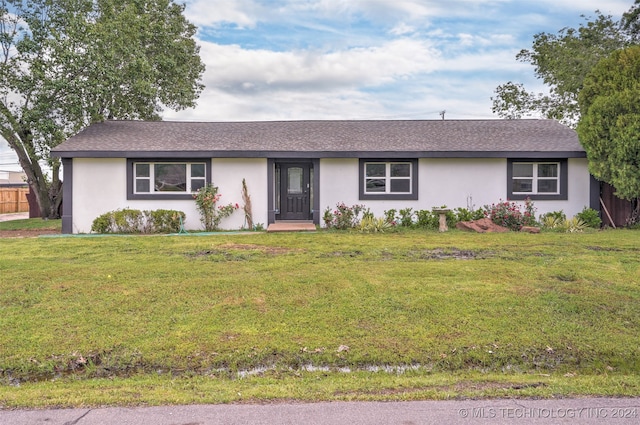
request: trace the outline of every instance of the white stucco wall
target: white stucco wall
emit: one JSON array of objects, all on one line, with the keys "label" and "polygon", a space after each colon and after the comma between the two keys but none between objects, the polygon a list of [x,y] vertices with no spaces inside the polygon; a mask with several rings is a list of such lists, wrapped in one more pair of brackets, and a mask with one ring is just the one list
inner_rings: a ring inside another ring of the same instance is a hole
[{"label": "white stucco wall", "polygon": [[[398,210],[410,207],[415,210],[428,209],[445,205],[450,208],[470,208],[477,209],[489,204],[507,200],[507,159],[425,158],[419,160],[418,201],[374,200],[360,201],[358,185],[358,159],[321,159],[320,200],[321,215],[327,207],[334,208],[340,201],[348,205],[365,204],[377,216],[383,216],[385,210],[394,209]],[[533,201],[538,215],[553,211],[562,210],[570,217],[581,211],[585,206],[589,206],[589,176],[586,159],[578,158],[568,160],[569,179],[568,188],[568,201]]]},{"label": "white stucco wall", "polygon": [[450,208],[461,207],[468,208],[472,202],[477,208],[487,203],[496,202],[500,197],[505,198],[506,188],[506,159],[419,159],[418,200],[374,200],[360,201],[358,183],[358,159],[322,159],[321,164],[320,204],[322,213],[328,206],[332,208],[341,201],[348,205],[365,204],[377,216],[382,216],[385,210],[411,208],[415,210],[428,209],[445,205]]},{"label": "white stucco wall", "polygon": [[420,161],[420,177],[419,196],[422,201],[420,209],[430,209],[434,207],[446,206],[450,208],[461,208],[476,209],[493,202],[506,198],[507,164],[507,159],[468,159],[428,158]]},{"label": "white stucco wall", "polygon": [[[119,209],[130,208],[143,210],[170,209],[183,211],[186,215],[185,229],[201,229],[200,216],[192,199],[178,200],[127,200],[126,191],[126,159],[93,159],[75,158],[73,162],[73,233],[90,233],[93,220],[101,214]],[[267,163],[266,159],[212,159],[212,173],[213,183],[219,187],[219,192],[223,195],[220,204],[237,203],[242,207],[242,179],[245,178],[253,206],[254,223],[267,223]],[[240,209],[221,222],[220,229],[240,229],[244,224],[244,212]]]},{"label": "white stucco wall", "polygon": [[[337,203],[343,202],[349,205],[366,204],[375,215],[381,217],[385,210],[411,207],[415,210],[428,209],[445,205],[449,207],[477,208],[506,199],[507,159],[419,159],[419,199],[415,201],[375,200],[360,201],[358,183],[358,159],[320,159],[320,217],[327,207],[334,208]],[[94,219],[103,213],[124,208],[132,208],[144,210],[171,209],[184,211],[187,217],[185,223],[186,229],[201,229],[200,218],[193,200],[126,200],[126,159],[89,159],[75,158],[73,162],[73,212],[72,229],[74,233],[89,233]],[[267,159],[213,159],[212,161],[212,179],[222,195],[221,204],[236,203],[242,206],[242,178],[246,179],[252,205],[254,223],[268,224]],[[590,178],[585,158],[568,160],[569,180],[567,201],[535,201],[538,215],[562,209],[569,218],[589,205]],[[239,229],[245,225],[244,212],[240,209],[221,222],[221,229]]]},{"label": "white stucco wall", "polygon": [[242,179],[245,179],[252,206],[252,215],[254,224],[262,224],[266,227],[268,219],[267,167],[267,160],[259,158],[247,158],[243,159],[233,158],[216,159],[212,159],[212,182],[218,187],[221,194],[220,204],[237,203],[242,207],[229,217],[224,219],[220,224],[220,229],[239,229],[246,225],[243,209],[242,190]]},{"label": "white stucco wall", "polygon": [[[588,169],[587,158],[568,158],[568,199],[565,201],[535,201],[534,204],[537,209],[537,213],[538,217],[548,212],[550,212],[562,210],[569,218],[582,211],[584,207],[590,207],[590,175]],[[520,205],[524,202],[518,202]]]}]

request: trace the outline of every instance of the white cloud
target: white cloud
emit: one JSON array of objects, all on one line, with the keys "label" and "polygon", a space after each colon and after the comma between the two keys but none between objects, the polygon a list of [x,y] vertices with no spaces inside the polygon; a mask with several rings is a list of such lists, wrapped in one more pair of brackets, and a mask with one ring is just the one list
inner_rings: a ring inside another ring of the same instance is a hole
[{"label": "white cloud", "polygon": [[390,41],[379,46],[364,48],[354,48],[333,52],[300,51],[276,52],[265,50],[248,50],[236,45],[221,45],[213,43],[202,43],[201,55],[207,66],[204,82],[206,86],[240,94],[247,94],[259,91],[289,90],[293,88],[315,92],[340,89],[348,87],[374,86],[390,82],[396,79],[433,70],[439,55],[427,42],[410,39],[400,39]]},{"label": "white cloud", "polygon": [[192,0],[187,3],[185,11],[185,15],[189,21],[198,26],[203,27],[211,26],[215,27],[223,23],[233,24],[241,28],[252,28],[256,25],[262,6],[252,0],[236,0],[232,1],[224,0]]},{"label": "white cloud", "polygon": [[587,14],[596,10],[600,10],[604,14],[620,15],[625,12],[628,11],[633,4],[633,0],[608,0],[604,1],[600,0],[537,0],[541,4],[548,5],[549,8],[560,8],[568,10],[575,10]]},{"label": "white cloud", "polygon": [[446,108],[448,118],[492,118],[489,99],[497,85],[503,83],[505,73],[522,74],[528,71],[527,65],[514,60],[516,50],[491,50],[462,53],[445,58],[431,43],[410,38],[401,38],[372,47],[346,49],[334,52],[302,51],[279,52],[244,49],[240,46],[202,43],[202,56],[207,65],[205,80],[206,89],[194,110],[179,112],[166,111],[164,119],[199,120],[203,121],[220,120],[353,119],[438,118],[437,112]]},{"label": "white cloud", "polygon": [[401,22],[389,31],[390,34],[397,36],[402,36],[414,33],[416,32],[416,28],[407,24],[403,22]]},{"label": "white cloud", "polygon": [[[536,2],[523,2],[516,0],[306,0],[285,0],[274,2],[263,0],[188,0],[187,15],[191,21],[201,26],[203,40],[207,33],[216,34],[216,38],[201,42],[201,55],[208,68],[203,79],[206,87],[195,110],[164,113],[165,119],[220,120],[438,118],[438,111],[447,110],[446,118],[492,118],[490,98],[498,85],[510,80],[524,82],[532,91],[540,86],[530,65],[518,62],[515,57],[519,50],[530,46],[533,34],[540,32],[555,32],[564,26],[576,27],[583,21],[579,14],[590,16],[595,9],[617,15],[631,8],[632,0],[540,0]],[[237,39],[238,32],[222,33],[233,26],[244,30]]]}]

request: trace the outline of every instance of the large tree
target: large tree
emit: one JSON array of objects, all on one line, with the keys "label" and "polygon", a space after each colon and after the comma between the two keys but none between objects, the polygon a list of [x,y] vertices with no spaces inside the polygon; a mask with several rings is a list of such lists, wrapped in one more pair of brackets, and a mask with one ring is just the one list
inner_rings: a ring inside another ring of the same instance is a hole
[{"label": "large tree", "polygon": [[193,38],[196,28],[183,17],[184,7],[171,0],[0,0],[0,134],[17,154],[19,162],[26,174],[32,191],[36,196],[43,217],[57,218],[62,198],[59,161],[50,157],[50,149],[91,123],[111,119],[134,119],[157,120],[163,108],[181,109],[193,106],[203,87],[201,81],[204,66],[199,56],[199,49]]},{"label": "large tree", "polygon": [[637,200],[640,196],[640,46],[635,46],[617,51],[599,62],[586,77],[578,99],[582,114],[576,130],[587,155],[590,171],[597,179],[611,184],[616,190],[616,195],[626,200]]},{"label": "large tree", "polygon": [[629,11],[624,14],[621,21],[621,26],[624,31],[630,36],[632,40],[636,43],[640,42],[640,0],[635,0],[634,4]]},{"label": "large tree", "polygon": [[580,109],[577,99],[585,77],[596,64],[614,51],[622,48],[633,42],[631,24],[627,27],[613,20],[611,16],[606,16],[597,11],[595,19],[586,21],[577,28],[563,28],[557,34],[541,33],[535,35],[532,48],[521,50],[515,58],[522,62],[529,63],[535,67],[535,76],[543,81],[548,90],[548,94],[539,94],[528,91],[521,83],[508,82],[496,88],[492,110],[503,118],[516,119],[528,114],[535,114],[554,119],[574,127],[580,117]]}]

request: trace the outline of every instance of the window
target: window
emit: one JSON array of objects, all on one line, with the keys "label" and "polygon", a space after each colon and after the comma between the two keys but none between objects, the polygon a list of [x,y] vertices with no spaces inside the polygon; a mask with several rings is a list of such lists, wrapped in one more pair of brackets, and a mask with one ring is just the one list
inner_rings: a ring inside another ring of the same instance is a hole
[{"label": "window", "polygon": [[417,199],[417,160],[400,160],[386,161],[370,160],[360,159],[360,199],[364,200],[379,199],[398,199],[413,200]]},{"label": "window", "polygon": [[560,199],[566,199],[567,177],[567,160],[561,160],[537,161],[517,160],[508,160],[508,198],[514,200],[521,200],[527,198],[543,200]]},{"label": "window", "polygon": [[192,193],[205,186],[210,174],[210,161],[162,161],[144,160],[138,161],[128,160],[128,199],[154,199],[158,198],[169,199],[178,199],[190,197]]}]

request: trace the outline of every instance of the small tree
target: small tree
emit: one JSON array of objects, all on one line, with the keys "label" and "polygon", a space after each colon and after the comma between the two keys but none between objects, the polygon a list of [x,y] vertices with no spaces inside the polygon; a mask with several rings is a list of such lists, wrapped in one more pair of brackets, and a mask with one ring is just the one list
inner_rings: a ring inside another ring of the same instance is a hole
[{"label": "small tree", "polygon": [[616,195],[623,199],[637,201],[640,195],[640,45],[617,51],[609,57],[599,62],[585,79],[584,86],[579,98],[582,116],[576,128],[581,142],[587,153],[590,171],[597,179],[611,184],[616,189]]}]

